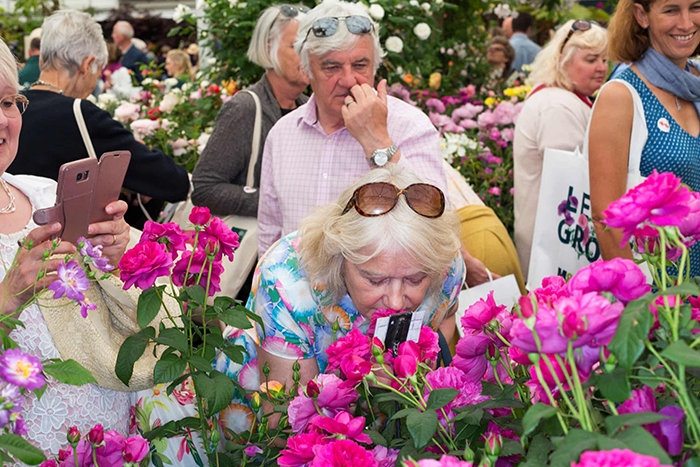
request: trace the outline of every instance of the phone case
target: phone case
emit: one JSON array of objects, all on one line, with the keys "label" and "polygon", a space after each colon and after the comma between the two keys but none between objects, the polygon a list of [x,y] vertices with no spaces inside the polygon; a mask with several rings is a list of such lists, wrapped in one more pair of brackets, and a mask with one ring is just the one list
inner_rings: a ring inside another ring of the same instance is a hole
[{"label": "phone case", "polygon": [[72,243],[76,243],[77,239],[86,235],[89,224],[108,220],[112,217],[104,212],[106,205],[117,200],[130,159],[130,151],[118,151],[110,153],[106,153],[101,157],[99,162],[92,158],[75,161],[62,165],[59,174],[55,207],[38,210],[33,214],[34,221],[39,225],[45,225],[54,222],[60,222],[64,228],[52,238],[59,238]]}]

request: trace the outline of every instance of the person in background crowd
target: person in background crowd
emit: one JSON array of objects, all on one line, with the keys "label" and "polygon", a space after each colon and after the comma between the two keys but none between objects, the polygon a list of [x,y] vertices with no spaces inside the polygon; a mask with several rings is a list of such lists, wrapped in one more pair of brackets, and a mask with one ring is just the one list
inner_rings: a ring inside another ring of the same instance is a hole
[{"label": "person in background crowd", "polygon": [[513,145],[514,173],[514,212],[515,216],[514,237],[524,274],[527,279],[535,224],[545,148],[571,151],[582,146],[592,107],[590,97],[603,85],[607,72],[607,32],[595,23],[581,20],[571,20],[560,27],[551,40],[535,59],[530,79],[534,87],[525,102],[516,124]]},{"label": "person in background crowd", "polygon": [[[0,206],[3,210],[0,226],[0,258],[5,266],[17,261],[19,266],[6,271],[6,267],[0,268],[0,309],[7,315],[12,315],[36,293],[55,280],[60,259],[45,260],[42,254],[51,248],[51,236],[59,232],[60,225],[55,223],[39,227],[32,220],[33,211],[55,205],[56,183],[46,178],[10,175],[7,170],[17,153],[23,121],[21,112],[27,108],[27,98],[18,94],[20,90],[15,58],[0,38],[0,129],[4,140],[0,147]],[[97,423],[103,424],[105,431],[115,429],[123,435],[128,434],[131,393],[106,389],[94,384],[75,386],[58,382],[48,377],[45,392],[40,400],[31,390],[25,394],[20,417],[24,417],[23,425],[27,431],[26,438],[45,452],[54,455],[66,444],[66,434],[69,426],[76,426],[84,433]],[[35,303],[14,317],[23,320],[24,325],[16,328],[10,335],[22,351],[42,360],[62,357],[39,304]],[[113,220],[91,225],[93,245],[100,247],[113,266],[117,265],[129,242],[129,227],[123,219],[127,206],[122,200],[108,204],[106,211]],[[52,252],[56,255],[74,254],[76,246],[64,241]],[[19,241],[25,238],[33,243],[34,248],[20,247]],[[94,33],[102,37],[101,28],[95,23]],[[45,281],[36,281],[40,272],[44,273]],[[33,155],[40,158],[44,154],[40,152]],[[79,334],[81,329],[76,327],[75,332]],[[49,30],[45,38],[52,36]]]},{"label": "person in background crowd", "polygon": [[[157,150],[151,150],[135,140],[132,132],[125,128],[108,113],[85,99],[92,92],[101,70],[107,62],[107,50],[100,26],[90,15],[71,10],[57,12],[44,20],[42,36],[42,73],[39,81],[24,94],[33,102],[25,113],[18,155],[7,171],[13,174],[28,174],[57,179],[61,164],[88,157],[87,149],[77,126],[73,108],[74,99],[83,99],[80,106],[97,158],[109,151],[126,150],[131,151],[131,160],[123,186],[132,191],[155,199],[145,206],[158,213],[163,200],[176,202],[186,198],[190,185],[186,170],[175,163],[171,157]],[[137,223],[136,218],[127,216],[127,221]],[[140,214],[135,208],[133,216]]]},{"label": "person in background crowd", "polygon": [[121,51],[117,45],[111,42],[107,44],[108,56],[108,60],[107,64],[104,68],[101,73],[101,78],[104,83],[105,90],[111,88],[111,77],[112,73],[122,67],[120,62],[121,56]]},{"label": "person in background crowd", "polygon": [[189,45],[185,51],[189,54],[191,62],[192,68],[196,74],[199,69],[199,47],[197,43],[193,43]]},{"label": "person in background crowd", "polygon": [[185,52],[179,49],[169,50],[166,56],[165,65],[165,69],[169,77],[177,78],[178,84],[172,87],[179,88],[186,82],[194,80],[194,73],[192,69],[189,55]]},{"label": "person in background crowd", "polygon": [[[301,71],[299,57],[292,47],[297,34],[300,19],[309,8],[287,5],[270,7],[263,12],[257,22],[248,50],[248,59],[267,70],[262,78],[248,90],[257,94],[261,102],[262,122],[258,160],[255,170],[255,182],[253,187],[245,187],[252,146],[256,109],[252,96],[245,92],[240,92],[224,105],[217,117],[214,130],[194,170],[192,179],[194,187],[192,198],[193,204],[209,207],[213,214],[223,216],[232,214],[257,217],[261,167],[264,143],[270,130],[279,119],[305,103],[309,98],[302,93],[308,84],[308,79]],[[241,289],[240,295],[245,300],[249,291],[249,284]]]},{"label": "person in background crowd", "polygon": [[39,79],[40,73],[39,59],[41,40],[39,37],[34,37],[30,42],[29,58],[27,60],[23,68],[19,72],[19,81],[21,87],[28,87]]},{"label": "person in background crowd", "polygon": [[[384,55],[379,40],[379,27],[361,5],[341,1],[321,3],[302,19],[294,46],[314,93],[307,103],[281,119],[269,133],[263,155],[258,214],[258,252],[260,257],[281,237],[297,229],[312,207],[329,203],[351,183],[361,177],[370,169],[392,162],[402,165],[445,192],[446,180],[443,172],[438,133],[426,115],[411,105],[388,95],[386,81],[382,80],[374,91],[375,73]],[[489,280],[483,263],[466,254],[470,285]]]},{"label": "person in background crowd", "polygon": [[490,75],[492,80],[499,80],[508,81],[515,71],[512,67],[513,62],[515,58],[515,51],[505,36],[495,36],[490,40],[487,50],[487,57],[488,63],[494,68]]},{"label": "person in background crowd", "polygon": [[119,21],[114,25],[111,37],[113,41],[120,49],[122,53],[121,64],[128,69],[132,71],[137,81],[141,82],[143,78],[140,69],[141,65],[147,65],[149,61],[144,52],[132,44],[132,40],[134,35],[134,30],[131,24],[126,21]]},{"label": "person in background crowd", "polygon": [[529,13],[523,12],[518,12],[516,16],[512,17],[511,22],[512,33],[509,37],[511,44],[515,50],[515,58],[512,67],[514,71],[523,72],[522,66],[531,64],[542,48],[529,38],[532,31],[533,22],[533,18]]},{"label": "person in background crowd", "polygon": [[[610,56],[616,62],[632,62],[632,66],[621,73],[618,80],[610,83],[601,91],[591,118],[589,142],[590,189],[592,214],[597,237],[603,259],[609,260],[615,257],[632,258],[630,245],[621,247],[622,233],[619,229],[606,229],[600,222],[607,206],[627,191],[628,164],[631,159],[640,161],[640,166],[630,168],[646,177],[654,171],[675,173],[692,191],[700,191],[700,121],[698,114],[700,107],[700,65],[688,59],[700,54],[700,12],[696,3],[686,0],[671,2],[664,0],[621,0],[610,23]],[[690,277],[700,275],[700,249],[696,243],[690,249]],[[643,112],[634,104],[634,93],[641,103]]]}]

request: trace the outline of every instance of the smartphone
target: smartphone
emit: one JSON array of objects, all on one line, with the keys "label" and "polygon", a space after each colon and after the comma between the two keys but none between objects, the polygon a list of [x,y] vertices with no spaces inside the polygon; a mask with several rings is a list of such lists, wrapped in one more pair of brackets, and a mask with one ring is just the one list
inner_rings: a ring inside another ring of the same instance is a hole
[{"label": "smartphone", "polygon": [[419,338],[425,312],[421,311],[419,312],[409,312],[399,313],[378,319],[376,323],[375,336],[381,340],[387,350],[391,350],[395,357],[401,343],[408,340],[417,342]]},{"label": "smartphone", "polygon": [[36,224],[43,225],[53,222],[60,222],[63,229],[51,238],[61,237],[61,239],[75,244],[78,238],[87,236],[88,226],[92,223],[105,221],[112,218],[104,212],[105,207],[110,203],[117,200],[130,160],[130,151],[117,151],[103,154],[99,161],[91,158],[71,162],[62,165],[59,172],[55,207],[35,211],[33,218]]}]

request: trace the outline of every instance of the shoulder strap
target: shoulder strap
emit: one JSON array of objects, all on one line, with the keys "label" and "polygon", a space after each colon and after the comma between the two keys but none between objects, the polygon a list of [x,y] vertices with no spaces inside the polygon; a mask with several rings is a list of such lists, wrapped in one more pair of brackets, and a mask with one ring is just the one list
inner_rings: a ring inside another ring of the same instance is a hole
[{"label": "shoulder strap", "polygon": [[261,103],[256,93],[250,90],[245,90],[241,92],[248,92],[253,98],[256,107],[256,111],[252,143],[251,154],[248,167],[246,182],[246,187],[255,187],[255,182],[254,175],[255,169],[258,159],[260,147],[261,137],[262,114]]},{"label": "shoulder strap", "polygon": [[82,113],[81,108],[82,99],[75,99],[74,101],[73,108],[74,114],[84,143],[90,158],[96,158],[96,154],[89,135]]}]

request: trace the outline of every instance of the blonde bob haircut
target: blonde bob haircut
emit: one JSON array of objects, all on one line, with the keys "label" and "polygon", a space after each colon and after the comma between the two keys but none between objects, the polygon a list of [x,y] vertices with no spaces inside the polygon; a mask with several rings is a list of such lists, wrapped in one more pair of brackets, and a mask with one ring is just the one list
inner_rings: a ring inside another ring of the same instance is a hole
[{"label": "blonde bob haircut", "polygon": [[531,66],[533,71],[529,75],[528,80],[534,86],[545,85],[563,88],[572,91],[573,87],[572,81],[565,69],[566,65],[572,60],[576,52],[580,50],[588,50],[595,54],[601,54],[606,52],[608,45],[607,30],[593,23],[590,30],[574,32],[566,43],[562,51],[562,45],[571,31],[574,20],[570,20],[558,29],[552,38],[547,44],[537,55]]},{"label": "blonde bob haircut", "polygon": [[16,59],[2,38],[0,38],[0,82],[14,90],[14,92],[19,92],[20,88],[18,77],[18,68]]},{"label": "blonde bob haircut", "polygon": [[451,264],[460,249],[459,220],[455,212],[448,206],[442,216],[435,218],[427,218],[416,213],[407,203],[405,196],[401,195],[395,207],[387,214],[375,217],[363,217],[353,208],[344,215],[343,211],[356,189],[368,183],[387,182],[402,188],[421,181],[418,177],[397,164],[388,164],[383,168],[373,169],[345,190],[335,202],[315,209],[303,221],[299,232],[301,238],[299,248],[301,265],[309,276],[311,283],[322,283],[337,301],[347,293],[344,275],[345,261],[359,265],[384,253],[401,253],[409,256],[430,279],[431,283],[426,297],[438,291]]}]

